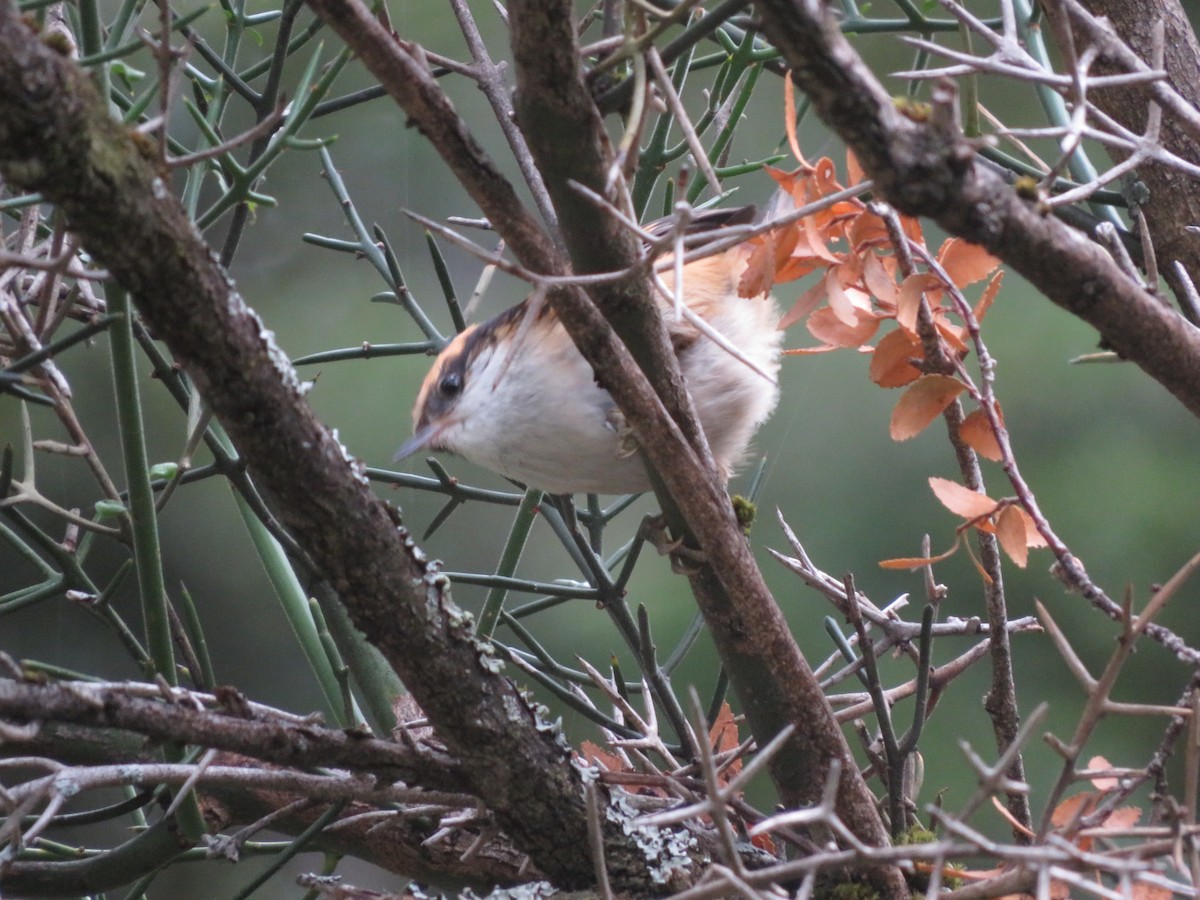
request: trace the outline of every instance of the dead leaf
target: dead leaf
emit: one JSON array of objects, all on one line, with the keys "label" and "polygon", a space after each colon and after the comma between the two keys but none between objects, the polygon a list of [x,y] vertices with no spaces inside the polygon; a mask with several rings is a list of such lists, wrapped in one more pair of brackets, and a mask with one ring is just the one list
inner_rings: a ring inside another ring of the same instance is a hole
[{"label": "dead leaf", "polygon": [[989,515],[995,510],[997,503],[989,497],[951,480],[934,476],[929,478],[929,484],[938,499],[948,510],[966,519],[970,520]]},{"label": "dead leaf", "polygon": [[794,96],[795,91],[790,74],[786,73],[784,79],[784,89],[785,131],[791,151],[801,165],[807,167],[808,165],[801,152],[796,131],[796,112]]},{"label": "dead leaf", "polygon": [[1010,505],[1002,510],[996,521],[996,534],[1001,547],[1018,567],[1023,569],[1027,566],[1028,552],[1024,523],[1020,516],[1020,508]]},{"label": "dead leaf", "polygon": [[938,260],[954,284],[960,289],[988,277],[999,265],[999,260],[978,245],[970,243],[958,237],[951,237],[944,242],[938,254]]},{"label": "dead leaf", "polygon": [[840,347],[853,348],[865,344],[874,336],[879,324],[879,319],[874,313],[862,313],[855,325],[848,325],[839,320],[829,307],[824,307],[812,313],[807,319],[807,328],[812,335],[827,344]]},{"label": "dead leaf", "polygon": [[1132,891],[1133,900],[1169,900],[1176,896],[1174,891],[1163,887],[1147,884],[1143,882],[1139,882],[1134,884]]},{"label": "dead leaf", "polygon": [[[975,451],[989,460],[998,461],[1002,460],[1002,451],[989,418],[983,409],[976,409],[967,415],[960,425],[959,432],[960,438]],[[997,404],[997,414],[999,409]]]},{"label": "dead leaf", "polygon": [[892,310],[896,307],[897,287],[892,277],[885,268],[882,261],[876,253],[868,253],[863,264],[862,271],[863,283],[879,304]]},{"label": "dead leaf", "polygon": [[775,229],[753,241],[746,268],[739,280],[738,288],[739,296],[746,297],[755,297],[769,292],[779,278],[778,273],[786,266],[799,240],[800,232],[796,222],[792,224]]},{"label": "dead leaf", "polygon": [[[1090,779],[1095,788],[1099,791],[1104,792],[1115,790],[1119,785],[1119,779],[1112,777],[1095,777]],[[1096,755],[1089,759],[1087,765],[1087,770],[1104,770],[1113,768],[1111,764],[1104,756]]]},{"label": "dead leaf", "polygon": [[923,375],[906,389],[893,411],[890,426],[891,437],[898,442],[915,436],[925,429],[933,420],[945,410],[966,387],[963,383],[950,376],[942,375]]},{"label": "dead leaf", "polygon": [[934,314],[934,324],[938,332],[953,352],[961,356],[965,355],[968,349],[964,338],[965,330],[962,326],[952,324],[946,319],[945,315],[939,312]]},{"label": "dead leaf", "polygon": [[890,388],[901,387],[914,381],[920,376],[921,372],[910,360],[923,358],[924,352],[921,343],[912,334],[898,328],[885,335],[876,345],[869,371],[870,379],[881,387]]},{"label": "dead leaf", "polygon": [[[724,702],[709,732],[709,742],[715,753],[727,753],[737,748],[740,742],[737,724],[729,702]],[[741,771],[743,761],[739,759],[733,761],[722,769],[720,775],[720,783],[724,785]]]},{"label": "dead leaf", "polygon": [[794,356],[817,355],[835,352],[845,349],[841,347],[837,346],[823,344],[818,346],[793,348],[785,349],[781,351],[781,356]]},{"label": "dead leaf", "polygon": [[776,844],[768,833],[761,833],[751,837],[750,841],[753,846],[773,856],[777,854]]},{"label": "dead leaf", "polygon": [[921,224],[919,219],[910,216],[900,215],[901,228],[910,241],[919,246],[924,247],[925,243]]},{"label": "dead leaf", "polygon": [[813,173],[814,183],[820,198],[843,190],[842,185],[838,183],[836,176],[836,166],[829,157],[823,157],[815,164]]},{"label": "dead leaf", "polygon": [[902,327],[914,334],[916,333],[918,313],[921,300],[926,291],[938,289],[942,286],[940,280],[928,273],[917,273],[906,277],[901,284],[897,295],[896,304],[897,320]]},{"label": "dead leaf", "polygon": [[1031,548],[1042,548],[1049,545],[1038,529],[1033,519],[1025,509],[1020,507],[1014,507],[1018,510],[1025,527],[1026,533],[1026,545]]},{"label": "dead leaf", "polygon": [[998,812],[1009,824],[1015,830],[1031,838],[1035,837],[1034,832],[1018,821],[1012,813],[1002,802],[997,796],[992,795],[990,799],[993,806]]},{"label": "dead leaf", "polygon": [[1104,819],[1103,828],[1116,831],[1131,828],[1141,820],[1142,810],[1137,807],[1121,807],[1116,809]]},{"label": "dead leaf", "polygon": [[825,235],[821,232],[818,216],[807,216],[800,221],[804,242],[808,249],[807,253],[800,253],[801,256],[812,257],[830,263],[836,263],[840,261],[840,257],[828,249],[828,242]]},{"label": "dead leaf", "polygon": [[865,174],[856,156],[851,149],[847,148],[846,153],[847,182],[849,186],[853,186],[862,182],[865,178]]},{"label": "dead leaf", "polygon": [[999,270],[993,276],[986,287],[980,299],[973,310],[973,314],[977,324],[982,321],[997,295],[1004,276],[1004,270]]},{"label": "dead leaf", "polygon": [[872,314],[869,295],[855,288],[842,286],[837,268],[830,268],[826,276],[826,294],[830,308],[842,323],[853,328],[857,326],[863,313]]},{"label": "dead leaf", "polygon": [[960,538],[956,535],[955,541],[951,548],[943,553],[929,557],[894,558],[880,561],[880,568],[891,569],[910,570],[941,562],[957,552],[960,544]]},{"label": "dead leaf", "polygon": [[1094,810],[1100,796],[1097,792],[1087,791],[1064,799],[1055,809],[1051,817],[1051,822],[1054,827],[1061,828],[1069,824]]},{"label": "dead leaf", "polygon": [[825,297],[825,280],[821,279],[798,297],[790,310],[784,314],[779,323],[778,328],[783,331],[810,314],[821,302]]}]

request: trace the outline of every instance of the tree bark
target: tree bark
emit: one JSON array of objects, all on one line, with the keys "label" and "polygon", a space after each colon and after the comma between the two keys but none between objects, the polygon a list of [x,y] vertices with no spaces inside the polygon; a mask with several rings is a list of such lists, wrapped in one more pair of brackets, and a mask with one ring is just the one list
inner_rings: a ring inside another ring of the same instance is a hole
[{"label": "tree bark", "polygon": [[[1155,29],[1161,23],[1163,31],[1163,65],[1171,86],[1187,102],[1200,111],[1200,43],[1179,0],[1084,0],[1083,4],[1093,15],[1105,17],[1119,38],[1148,66],[1154,65]],[[1200,235],[1188,228],[1200,222],[1200,193],[1194,180],[1180,171],[1158,163],[1150,163],[1137,169],[1137,177],[1148,190],[1148,198],[1139,203],[1163,277],[1178,297],[1184,288],[1171,264],[1178,260],[1190,274],[1193,282],[1200,283]],[[1095,91],[1087,99],[1130,131],[1144,133],[1152,97],[1150,85]],[[1164,149],[1190,162],[1200,163],[1200,139],[1165,109],[1158,141]],[[1090,32],[1080,27],[1080,19],[1059,2],[1044,2],[1044,8],[1053,26],[1052,32],[1061,36],[1066,28],[1072,28],[1077,52],[1090,42]],[[1095,70],[1098,75],[1132,70],[1113,52],[1103,52]]]}]

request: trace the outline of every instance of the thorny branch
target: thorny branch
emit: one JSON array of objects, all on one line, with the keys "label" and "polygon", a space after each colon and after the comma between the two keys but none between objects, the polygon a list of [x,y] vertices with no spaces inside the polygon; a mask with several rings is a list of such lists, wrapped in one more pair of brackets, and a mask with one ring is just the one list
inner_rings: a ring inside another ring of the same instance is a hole
[{"label": "thorny branch", "polygon": [[326,728],[317,723],[252,704],[227,688],[217,697],[174,689],[168,692],[167,702],[142,686],[98,683],[39,684],[0,680],[0,715],[10,722],[52,722],[129,730],[158,740],[207,746],[289,766],[332,766],[362,771],[387,772],[399,779],[461,791],[465,785],[453,759],[442,748],[397,743]]}]

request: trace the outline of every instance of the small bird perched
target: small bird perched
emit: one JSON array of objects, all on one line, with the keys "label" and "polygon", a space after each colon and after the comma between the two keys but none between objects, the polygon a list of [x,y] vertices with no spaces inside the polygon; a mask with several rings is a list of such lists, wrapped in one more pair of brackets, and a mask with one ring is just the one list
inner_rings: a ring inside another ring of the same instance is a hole
[{"label": "small bird perched", "polygon": [[[641,492],[650,489],[648,474],[612,396],[597,385],[591,369],[550,307],[529,298],[486,322],[468,327],[443,349],[423,383],[413,410],[414,436],[397,451],[396,460],[427,450],[446,450],[529,486],[558,494],[587,493],[610,494]],[[728,478],[742,457],[755,431],[774,409],[778,398],[779,313],[771,297],[739,298],[738,281],[746,266],[747,249],[739,246],[682,266],[682,302],[703,322],[699,324],[679,315],[668,298],[660,297],[662,311],[683,374],[716,463]],[[754,207],[699,213],[689,225],[689,234],[747,222],[753,217]],[[704,332],[704,327],[716,332],[744,358],[740,359]]]}]

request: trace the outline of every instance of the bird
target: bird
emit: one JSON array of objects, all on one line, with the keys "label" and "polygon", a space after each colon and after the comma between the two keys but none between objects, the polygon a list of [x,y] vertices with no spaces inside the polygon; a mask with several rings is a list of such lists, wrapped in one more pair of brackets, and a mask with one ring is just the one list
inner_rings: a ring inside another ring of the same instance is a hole
[{"label": "bird", "polygon": [[[412,413],[414,434],[396,453],[397,461],[422,451],[448,451],[529,487],[553,494],[630,494],[650,490],[650,479],[630,431],[611,396],[597,384],[591,367],[579,352],[551,307],[537,293],[485,322],[467,327],[443,348],[421,385]],[[770,296],[739,297],[737,287],[750,251],[741,243],[723,252],[685,263],[682,268],[682,302],[691,313],[681,315],[670,298],[658,297],[680,368],[718,468],[727,480],[746,452],[753,435],[777,406],[780,339],[778,307]],[[754,206],[697,212],[687,226],[688,235],[714,232],[753,220]],[[672,219],[647,225],[650,235],[670,233]]]}]

